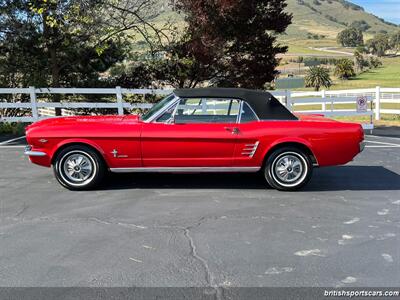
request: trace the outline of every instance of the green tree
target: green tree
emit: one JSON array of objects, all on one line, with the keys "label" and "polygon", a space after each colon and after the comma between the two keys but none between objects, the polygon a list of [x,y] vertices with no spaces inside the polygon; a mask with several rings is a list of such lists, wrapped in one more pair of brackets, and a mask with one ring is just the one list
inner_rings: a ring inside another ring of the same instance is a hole
[{"label": "green tree", "polygon": [[253,88],[264,88],[265,84],[272,81],[277,73],[275,69],[279,65],[278,53],[283,53],[287,51],[287,47],[279,45],[277,41],[277,34],[283,33],[291,22],[291,15],[284,11],[287,5],[285,0],[238,0],[234,1],[218,0],[176,0],[174,4],[175,9],[184,14],[187,26],[182,38],[165,49],[170,61],[161,63],[162,68],[157,71],[161,78],[171,78],[177,86],[192,87],[201,84],[220,86],[231,86]]},{"label": "green tree", "polygon": [[368,66],[368,62],[364,59],[364,56],[360,52],[356,50],[354,53],[354,61],[355,71],[358,72],[362,72],[364,69],[364,67]]},{"label": "green tree", "polygon": [[394,50],[396,54],[400,51],[400,31],[399,31],[395,33],[390,37],[390,48]]},{"label": "green tree", "polygon": [[338,60],[335,66],[334,75],[341,79],[347,80],[348,79],[355,76],[356,75],[354,69],[354,64],[351,60],[347,59],[341,59],[339,60]]},{"label": "green tree", "polygon": [[343,46],[346,47],[356,47],[362,45],[363,45],[364,41],[363,40],[363,34],[360,30],[353,27],[350,27],[340,32],[337,36],[337,42]]},{"label": "green tree", "polygon": [[[148,35],[146,30],[151,26],[146,20],[154,16],[150,9],[148,4],[154,0],[123,1],[119,0],[110,1],[96,0],[92,1],[80,0],[5,0],[0,2],[0,82],[1,86],[18,87],[25,87],[29,85],[58,87],[79,86],[96,86],[99,81],[99,75],[105,72],[116,63],[123,60],[127,51],[127,39],[125,33],[129,30]],[[55,95],[52,100],[60,102],[60,95]],[[61,110],[55,110],[58,115]]]},{"label": "green tree", "polygon": [[368,48],[369,52],[380,57],[384,56],[386,52],[386,51],[390,49],[389,36],[386,34],[381,33],[375,36],[374,38],[367,41],[366,46]]},{"label": "green tree", "polygon": [[356,47],[355,51],[356,51],[362,54],[367,54],[369,53],[368,50],[365,45],[361,45],[357,47]]},{"label": "green tree", "polygon": [[314,66],[309,68],[306,75],[305,80],[306,87],[312,87],[317,91],[319,91],[321,87],[329,88],[332,84],[332,81],[329,74],[329,69],[319,66]]},{"label": "green tree", "polygon": [[371,26],[364,20],[356,20],[351,23],[350,27],[352,27],[362,32],[364,32],[371,28]]}]

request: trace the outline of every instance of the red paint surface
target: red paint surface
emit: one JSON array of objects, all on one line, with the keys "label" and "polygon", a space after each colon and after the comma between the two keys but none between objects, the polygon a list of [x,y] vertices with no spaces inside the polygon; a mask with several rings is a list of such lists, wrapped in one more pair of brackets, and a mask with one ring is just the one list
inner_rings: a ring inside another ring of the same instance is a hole
[{"label": "red paint surface", "polygon": [[[148,123],[141,122],[137,115],[124,116],[73,117],[49,119],[37,122],[27,128],[27,139],[33,151],[43,151],[48,155],[44,157],[31,157],[32,162],[40,165],[49,167],[57,151],[63,146],[75,143],[87,144],[98,150],[104,158],[109,168],[150,167],[204,167],[261,166],[265,157],[272,148],[283,143],[298,143],[308,147],[315,157],[320,166],[327,166],[344,164],[352,160],[359,152],[359,144],[363,139],[363,130],[359,124],[337,122],[317,115],[298,115],[299,121],[263,121],[240,124],[170,124]],[[255,155],[251,158],[241,153],[247,144],[252,144],[258,141],[259,145]],[[115,158],[112,153],[113,149],[118,149],[118,155],[127,156]],[[234,128],[238,128],[238,133],[233,133]],[[39,140],[44,139],[48,141],[44,143]]]}]

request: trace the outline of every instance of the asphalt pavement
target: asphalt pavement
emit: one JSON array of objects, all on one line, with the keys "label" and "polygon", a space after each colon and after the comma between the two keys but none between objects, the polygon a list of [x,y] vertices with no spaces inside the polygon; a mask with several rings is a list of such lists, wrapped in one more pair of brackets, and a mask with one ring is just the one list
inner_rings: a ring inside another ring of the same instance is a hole
[{"label": "asphalt pavement", "polygon": [[0,286],[15,287],[25,286],[50,287],[213,287],[348,287],[400,287],[400,139],[380,136],[369,136],[367,147],[353,162],[345,166],[316,169],[310,183],[304,190],[296,192],[281,192],[269,189],[261,178],[254,174],[212,174],[194,175],[150,174],[129,174],[109,176],[102,188],[94,191],[74,192],[66,190],[57,183],[50,169],[32,165],[24,155],[22,146],[0,147]]}]

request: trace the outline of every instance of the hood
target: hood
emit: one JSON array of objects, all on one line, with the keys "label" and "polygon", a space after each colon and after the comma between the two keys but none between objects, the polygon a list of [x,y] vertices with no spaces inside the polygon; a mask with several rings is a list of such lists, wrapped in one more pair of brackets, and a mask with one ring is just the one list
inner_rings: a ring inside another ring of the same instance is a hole
[{"label": "hood", "polygon": [[81,123],[113,123],[125,121],[130,122],[139,122],[139,115],[129,115],[125,116],[115,115],[109,115],[107,116],[82,116],[62,117],[50,118],[38,121],[28,126],[27,130],[37,127],[48,126],[67,125]]}]

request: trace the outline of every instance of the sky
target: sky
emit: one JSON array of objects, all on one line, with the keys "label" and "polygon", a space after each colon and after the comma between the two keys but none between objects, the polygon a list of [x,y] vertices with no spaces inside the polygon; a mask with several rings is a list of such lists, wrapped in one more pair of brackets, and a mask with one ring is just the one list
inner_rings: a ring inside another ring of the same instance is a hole
[{"label": "sky", "polygon": [[365,8],[365,10],[386,20],[392,22],[396,24],[400,24],[400,0],[349,0],[352,2],[361,6]]}]

